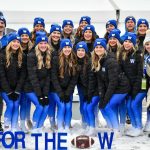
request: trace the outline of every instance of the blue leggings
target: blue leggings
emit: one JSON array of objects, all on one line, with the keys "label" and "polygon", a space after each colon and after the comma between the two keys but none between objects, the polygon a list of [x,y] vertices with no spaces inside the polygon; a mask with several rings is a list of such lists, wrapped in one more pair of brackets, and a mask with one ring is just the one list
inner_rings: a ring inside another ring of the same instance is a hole
[{"label": "blue leggings", "polygon": [[51,126],[55,126],[56,122],[55,124],[55,118],[56,104],[55,97],[55,93],[51,92],[49,94],[49,101],[50,99],[49,105],[48,116],[49,116],[51,120],[50,121]]},{"label": "blue leggings", "polygon": [[61,102],[59,97],[56,92],[55,94],[54,92],[54,98],[57,104],[58,109],[57,112],[57,119],[58,129],[61,129],[65,127],[67,129],[69,129],[71,123],[72,113],[72,103],[73,95],[70,96],[70,102],[66,103]]},{"label": "blue leggings", "polygon": [[49,106],[44,106],[44,107],[41,105],[40,105],[37,97],[35,93],[33,92],[31,93],[26,93],[26,97],[30,100],[32,101],[36,108],[33,114],[33,120],[32,118],[33,122],[33,129],[37,128],[41,128],[43,125],[48,113],[48,110]]},{"label": "blue leggings", "polygon": [[82,88],[78,85],[77,86],[79,96],[80,104],[80,113],[82,118],[82,122],[85,123],[87,118],[86,114],[87,114],[85,110],[85,108],[84,108],[87,103],[84,101],[86,101],[84,96]]},{"label": "blue leggings", "polygon": [[95,109],[97,106],[100,99],[99,96],[96,96],[92,97],[91,103],[87,104],[84,105],[86,105],[86,109],[84,109],[85,115],[87,112],[87,116],[88,118],[86,120],[89,126],[91,127],[95,127]]},{"label": "blue leggings", "polygon": [[140,128],[141,130],[142,126],[142,101],[146,95],[146,92],[142,92],[144,93],[138,93],[136,97],[134,97],[136,98],[132,100],[130,95],[127,101],[127,107],[129,118],[130,116],[132,126],[136,128]]},{"label": "blue leggings", "polygon": [[20,119],[23,120],[30,120],[30,115],[31,105],[31,101],[27,98],[25,93],[23,93],[21,94],[20,107]]},{"label": "blue leggings", "polygon": [[[101,110],[102,113],[107,123],[108,127],[115,129],[118,129],[119,128],[119,124],[118,113],[119,105],[124,102],[127,95],[128,94],[113,94],[113,95],[110,100],[109,102],[104,109]],[[123,118],[125,115],[124,113]]]},{"label": "blue leggings", "polygon": [[10,126],[11,125],[12,130],[13,128],[17,128],[18,126],[17,127],[18,122],[19,110],[20,96],[19,96],[18,100],[14,101],[9,99],[6,93],[4,92],[2,92],[1,95],[4,100],[6,104],[6,110],[4,116],[4,122],[6,126]]}]

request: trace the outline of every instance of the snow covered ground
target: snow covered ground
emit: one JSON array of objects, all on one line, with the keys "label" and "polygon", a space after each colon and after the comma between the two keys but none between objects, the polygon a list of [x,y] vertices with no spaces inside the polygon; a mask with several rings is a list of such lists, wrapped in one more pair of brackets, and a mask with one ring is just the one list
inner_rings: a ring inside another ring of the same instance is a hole
[{"label": "snow covered ground", "polygon": [[[150,148],[150,138],[148,138],[148,133],[144,133],[143,136],[132,138],[134,137],[130,137],[126,136],[116,138],[116,136],[113,140],[111,149],[114,150],[149,150]],[[72,120],[72,124],[73,128],[71,130],[71,134],[68,134],[68,136],[64,137],[61,138],[67,140],[67,143],[62,144],[61,146],[66,147],[67,147],[67,150],[76,150],[78,149],[73,146],[72,147],[71,140],[75,137],[81,135],[80,133],[82,129],[81,130],[80,120]],[[26,134],[25,141],[26,146],[26,150],[34,150],[35,148],[35,138],[31,137],[31,135],[30,134]],[[45,150],[45,136],[46,135],[42,134],[42,137],[39,137],[38,148],[38,150]],[[100,145],[98,137],[93,137],[95,141],[94,145],[90,148],[87,150],[101,150]],[[48,133],[48,137],[51,138],[52,138],[52,132],[49,128],[49,120],[47,119],[45,123],[45,131],[49,132]],[[102,133],[105,131],[109,133],[109,130],[105,128],[97,128],[97,132]],[[146,112],[144,112],[143,115],[143,123],[145,123],[146,117]],[[48,150],[52,150],[52,143],[49,143],[48,146],[49,147]],[[105,123],[103,119],[101,119],[101,122],[104,126],[105,124]],[[0,150],[4,149],[1,144],[0,146]],[[57,132],[56,134],[56,142],[57,140]],[[107,145],[105,145],[105,149],[107,149]],[[129,124],[128,126],[125,128],[129,128]],[[19,148],[19,150],[22,150],[22,148]],[[10,140],[6,141],[9,142],[9,141]],[[57,141],[56,144],[57,146]],[[57,150],[57,148],[55,149]]]}]

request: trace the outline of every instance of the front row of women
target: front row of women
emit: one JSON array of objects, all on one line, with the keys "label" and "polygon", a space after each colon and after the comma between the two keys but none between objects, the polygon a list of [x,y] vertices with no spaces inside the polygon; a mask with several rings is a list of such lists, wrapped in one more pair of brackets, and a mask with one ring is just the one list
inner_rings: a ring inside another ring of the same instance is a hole
[{"label": "front row of women", "polygon": [[[7,47],[0,52],[0,83],[1,95],[7,105],[4,117],[4,126],[5,130],[18,131],[18,125],[19,107],[20,103],[25,103],[22,114],[26,114],[26,109],[31,106],[26,101],[30,101],[36,106],[32,119],[33,123],[32,132],[42,132],[43,124],[48,114],[50,117],[50,122],[52,127],[56,127],[55,118],[55,109],[57,105],[57,123],[58,131],[69,131],[71,126],[73,93],[76,85],[77,85],[80,99],[82,102],[82,120],[84,125],[85,133],[90,136],[95,135],[95,110],[98,104],[100,109],[100,110],[107,123],[108,127],[117,133],[125,134],[125,129],[126,107],[130,118],[131,118],[132,128],[126,132],[127,135],[134,136],[138,136],[142,134],[142,101],[146,95],[146,85],[144,84],[149,78],[146,71],[147,66],[143,68],[143,62],[142,57],[136,50],[136,37],[133,33],[128,33],[125,38],[122,46],[120,50],[118,50],[118,46],[117,31],[111,31],[114,32],[108,36],[110,40],[116,40],[115,47],[110,44],[108,50],[105,39],[96,39],[95,41],[93,50],[91,54],[91,58],[89,60],[87,44],[82,41],[77,44],[73,51],[71,40],[67,39],[63,39],[60,44],[59,55],[51,57],[53,52],[48,44],[48,39],[45,35],[41,35],[36,38],[35,45],[26,56],[21,45],[20,37],[15,33],[9,36]],[[147,56],[149,56],[150,48],[150,41],[145,41],[145,45],[147,52]],[[150,129],[150,113],[148,109],[147,125]],[[25,132],[25,119],[21,119],[22,128]]]}]

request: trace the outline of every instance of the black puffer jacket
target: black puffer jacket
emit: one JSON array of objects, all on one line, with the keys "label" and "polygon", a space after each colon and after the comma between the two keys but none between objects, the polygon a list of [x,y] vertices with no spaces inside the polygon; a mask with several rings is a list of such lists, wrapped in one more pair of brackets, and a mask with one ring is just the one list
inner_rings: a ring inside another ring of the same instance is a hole
[{"label": "black puffer jacket", "polygon": [[56,44],[55,44],[51,41],[50,45],[51,45],[53,51],[52,52],[52,57],[57,56],[58,56],[60,45],[60,41]]},{"label": "black puffer jacket", "polygon": [[[83,92],[83,94],[86,98],[88,95],[88,86],[89,76],[89,72],[91,69],[91,64],[88,58],[83,58],[82,59],[78,58],[77,63],[77,85],[80,86]],[[85,59],[86,59],[86,65],[84,65],[84,63]]]},{"label": "black puffer jacket", "polygon": [[[112,54],[108,53],[108,55],[103,57],[100,61],[101,68],[100,69],[98,72],[91,72],[89,80],[89,93],[94,92],[95,87],[97,82],[98,84],[98,91],[100,98],[105,102],[103,103],[108,103],[111,98],[113,94],[126,93],[127,93],[126,85],[126,87],[122,87],[122,85],[121,84],[124,77],[119,71],[119,66],[117,62]],[[120,81],[121,83],[119,83]]]},{"label": "black puffer jacket", "polygon": [[51,88],[51,91],[54,92],[58,93],[59,97],[63,92],[63,94],[70,95],[74,92],[74,90],[77,80],[77,75],[73,76],[70,76],[68,72],[67,66],[65,67],[64,78],[60,78],[59,75],[59,58],[60,57],[56,56],[54,58],[53,56],[52,63],[51,77],[52,85],[53,83],[53,88]]},{"label": "black puffer jacket", "polygon": [[144,52],[144,48],[143,44],[145,37],[146,36],[138,36],[138,43],[137,41],[138,47],[138,51],[139,53],[143,53]]},{"label": "black puffer jacket", "polygon": [[123,71],[129,80],[131,89],[130,92],[130,93],[134,98],[141,90],[141,84],[143,72],[143,64],[141,54],[140,56],[139,52],[134,52],[136,53],[130,52],[127,56],[126,60],[123,60],[122,58],[122,54],[119,56],[121,56],[120,59],[120,64]]},{"label": "black puffer jacket", "polygon": [[[33,51],[29,53],[27,57],[27,64],[28,76],[26,80],[25,87],[24,85],[24,90],[26,93],[31,92],[35,92],[37,96],[47,96],[49,91],[50,85],[50,69],[48,69],[44,67],[43,67],[40,69],[38,69],[37,62],[38,64],[37,58],[34,51],[32,50]],[[43,55],[44,64],[45,64],[46,58],[44,57],[46,57],[45,53],[41,54]]]},{"label": "black puffer jacket", "polygon": [[6,54],[5,49],[2,49],[0,53],[0,87],[1,91],[3,91],[7,93],[13,92],[14,91],[21,92],[22,90],[23,85],[25,80],[26,73],[26,69],[25,56],[23,53],[22,64],[20,68],[18,65],[18,53],[16,52],[17,53],[12,53],[10,60],[10,64],[9,67],[6,67]]}]

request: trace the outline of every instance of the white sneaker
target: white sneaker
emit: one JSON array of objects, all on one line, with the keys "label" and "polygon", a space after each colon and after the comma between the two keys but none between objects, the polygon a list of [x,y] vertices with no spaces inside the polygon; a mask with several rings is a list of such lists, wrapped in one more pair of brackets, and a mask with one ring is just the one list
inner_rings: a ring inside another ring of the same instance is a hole
[{"label": "white sneaker", "polygon": [[92,127],[91,126],[89,130],[85,135],[89,136],[93,136],[93,137],[97,136],[96,129],[97,128]]},{"label": "white sneaker", "polygon": [[143,131],[146,132],[150,132],[150,121],[148,122],[146,122],[145,126]]},{"label": "white sneaker", "polygon": [[118,138],[122,137],[122,133],[118,130],[120,129],[113,129],[114,134],[114,138]]},{"label": "white sneaker", "polygon": [[25,126],[25,120],[21,120],[20,123],[20,130],[24,132],[24,133],[28,133],[29,132]]},{"label": "white sneaker", "polygon": [[143,135],[143,133],[142,129],[136,128],[132,128],[134,129],[129,131],[131,132],[126,133],[127,136],[136,137]]}]

